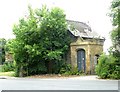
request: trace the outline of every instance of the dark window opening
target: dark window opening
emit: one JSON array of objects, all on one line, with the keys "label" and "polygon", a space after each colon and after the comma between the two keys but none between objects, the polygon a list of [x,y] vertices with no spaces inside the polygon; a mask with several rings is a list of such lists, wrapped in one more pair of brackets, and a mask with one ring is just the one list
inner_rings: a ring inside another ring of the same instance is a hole
[{"label": "dark window opening", "polygon": [[99,55],[97,54],[95,55],[96,63],[97,65],[98,63]]}]

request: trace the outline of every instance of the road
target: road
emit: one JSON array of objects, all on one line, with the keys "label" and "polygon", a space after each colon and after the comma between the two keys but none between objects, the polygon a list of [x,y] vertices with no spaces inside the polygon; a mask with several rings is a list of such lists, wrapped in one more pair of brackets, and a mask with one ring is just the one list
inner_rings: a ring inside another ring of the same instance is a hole
[{"label": "road", "polygon": [[40,79],[24,78],[16,78],[18,79],[14,78],[16,79],[12,78],[14,79],[0,79],[0,91],[3,90],[118,90],[118,81],[116,80],[82,80],[78,78],[75,79],[75,78],[54,79]]}]

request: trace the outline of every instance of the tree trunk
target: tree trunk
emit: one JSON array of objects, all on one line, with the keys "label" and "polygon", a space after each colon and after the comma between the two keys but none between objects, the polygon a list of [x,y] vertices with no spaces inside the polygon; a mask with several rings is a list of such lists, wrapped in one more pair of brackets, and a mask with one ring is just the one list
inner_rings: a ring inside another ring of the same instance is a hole
[{"label": "tree trunk", "polygon": [[23,66],[21,66],[19,72],[19,77],[23,77]]},{"label": "tree trunk", "polygon": [[51,74],[52,72],[52,61],[49,61],[48,64],[48,73]]}]

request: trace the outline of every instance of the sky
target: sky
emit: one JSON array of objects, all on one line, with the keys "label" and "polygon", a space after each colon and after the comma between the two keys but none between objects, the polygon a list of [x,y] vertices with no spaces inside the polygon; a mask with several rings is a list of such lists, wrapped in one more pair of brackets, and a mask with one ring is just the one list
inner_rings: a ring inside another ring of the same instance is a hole
[{"label": "sky", "polygon": [[110,12],[109,9],[110,5],[112,0],[1,0],[0,3],[0,38],[7,38],[5,39],[13,38],[14,36],[12,30],[14,24],[17,23],[19,19],[27,14],[28,6],[29,5],[31,5],[33,9],[37,8],[41,8],[43,4],[44,5],[46,4],[49,8],[52,7],[59,7],[64,10],[67,19],[74,20],[87,23],[92,29],[102,36],[105,37],[106,40],[104,44],[104,51],[105,53],[110,46],[111,46],[111,42],[110,38],[109,33],[112,29],[112,24],[110,20],[110,17],[106,15]]}]

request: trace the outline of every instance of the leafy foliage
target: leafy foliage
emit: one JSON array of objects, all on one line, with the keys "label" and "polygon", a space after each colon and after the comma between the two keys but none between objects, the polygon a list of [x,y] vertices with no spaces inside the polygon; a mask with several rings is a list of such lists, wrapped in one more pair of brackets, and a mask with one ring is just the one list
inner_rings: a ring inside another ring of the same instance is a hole
[{"label": "leafy foliage", "polygon": [[2,67],[2,72],[14,71],[15,67],[13,62],[8,61],[4,63]]},{"label": "leafy foliage", "polygon": [[66,54],[69,47],[70,41],[70,37],[68,36],[67,27],[65,16],[65,15],[61,9],[57,8],[53,8],[50,10],[45,7],[47,6],[43,6],[42,9],[39,9],[33,10],[30,6],[28,7],[29,11],[29,15],[26,17],[22,18],[19,20],[19,24],[14,25],[13,29],[14,35],[15,33],[16,38],[12,40],[8,43],[9,50],[14,54],[14,58],[16,63],[16,75],[21,76],[31,75],[35,74],[48,73],[58,73],[60,69],[61,66],[60,65],[62,62],[64,58],[63,58]]},{"label": "leafy foliage", "polygon": [[[113,41],[113,46],[111,51],[111,55],[115,58],[116,58],[116,61],[114,62],[116,66],[115,68],[119,70],[120,68],[120,0],[115,0],[117,1],[113,0],[111,7],[111,13],[117,16],[112,17],[113,19],[113,23],[117,25],[114,25],[115,27],[111,33],[112,43]],[[117,73],[114,71],[115,77]],[[120,78],[119,75],[118,77]]]},{"label": "leafy foliage", "polygon": [[57,62],[56,63],[60,61],[62,61],[63,58],[62,58],[65,54],[65,53],[68,49],[68,47],[70,43],[70,39],[68,35],[67,28],[67,26],[65,16],[63,13],[63,11],[58,8],[54,8],[50,10],[52,11],[48,11],[46,10],[48,9],[44,8],[45,9],[43,10],[48,12],[45,14],[44,12],[44,16],[46,16],[42,18],[40,30],[42,31],[40,31],[40,35],[41,39],[40,37],[42,43],[41,44],[42,48],[44,48],[44,51],[41,53],[45,53],[41,55],[44,55],[42,56],[45,61],[48,61],[46,62],[48,65],[48,69],[49,67],[48,72],[51,73],[52,73],[52,68],[51,70],[53,63],[53,62]]},{"label": "leafy foliage", "polygon": [[72,75],[82,75],[85,74],[81,71],[78,71],[78,68],[77,67],[71,68],[73,67],[69,64],[65,63],[61,66],[63,67],[60,69],[60,74],[67,75],[67,76]]},{"label": "leafy foliage", "polygon": [[111,13],[110,14],[112,18],[113,26],[114,26],[116,27],[112,30],[111,34],[111,38],[113,43],[113,48],[112,46],[113,49],[112,50],[114,57],[117,57],[120,65],[120,0],[113,0],[111,6]]},{"label": "leafy foliage", "polygon": [[0,64],[3,64],[5,61],[5,50],[6,40],[3,38],[1,38],[0,41],[0,51],[1,49],[0,56]]},{"label": "leafy foliage", "polygon": [[118,59],[112,56],[113,55],[108,55],[102,54],[100,57],[98,62],[99,62],[96,68],[96,72],[98,75],[99,76],[102,78],[109,78],[116,79],[120,79],[120,69],[119,65],[115,63],[117,60]]},{"label": "leafy foliage", "polygon": [[96,69],[97,74],[102,78],[107,78],[120,79],[120,0],[113,0],[111,4],[111,10],[110,17],[112,17],[112,21],[114,28],[111,33],[111,37],[113,45],[110,49],[109,52],[110,55],[106,56],[108,55],[102,55],[99,60],[99,63]]}]

